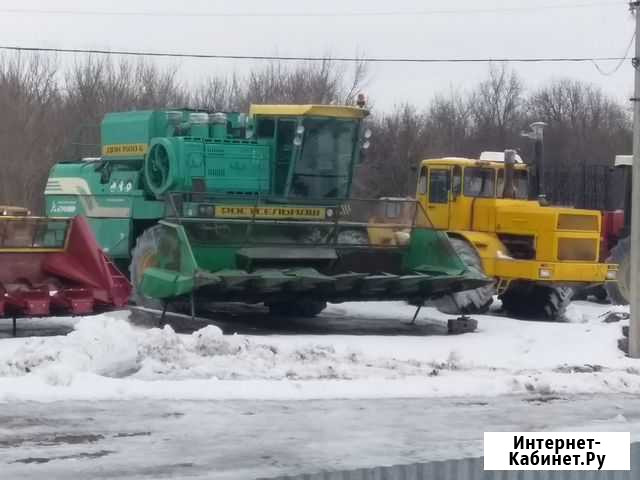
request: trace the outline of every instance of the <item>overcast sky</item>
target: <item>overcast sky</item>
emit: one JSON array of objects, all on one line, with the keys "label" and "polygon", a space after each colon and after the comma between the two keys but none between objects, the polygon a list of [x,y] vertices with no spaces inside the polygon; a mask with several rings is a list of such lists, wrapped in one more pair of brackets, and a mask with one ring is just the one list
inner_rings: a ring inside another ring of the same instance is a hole
[{"label": "overcast sky", "polygon": [[[625,1],[610,0],[411,0],[324,1],[318,2],[281,0],[191,1],[161,0],[97,1],[92,0],[0,0],[0,44],[70,48],[95,48],[249,55],[315,55],[352,56],[358,52],[370,57],[471,58],[492,57],[590,57],[623,56],[635,27]],[[469,88],[486,75],[488,66],[483,64],[375,64],[370,66],[369,96],[375,99],[376,109],[387,110],[406,100],[422,106],[436,93],[455,88]],[[624,102],[630,96],[633,83],[633,71],[628,60],[616,74],[603,77],[592,64],[513,64],[531,89],[550,79],[567,76],[593,82]],[[194,82],[214,72],[245,72],[252,64],[247,61],[182,59],[158,62],[178,65],[183,78]],[[44,14],[7,12],[16,9],[115,12],[173,12],[200,13],[204,15],[181,17],[153,16]],[[404,15],[294,17],[290,16],[217,17],[205,15],[217,13],[258,13],[291,14],[300,12],[323,14],[342,12],[408,12]],[[538,6],[540,10],[478,12],[477,9],[513,9]],[[461,12],[419,15],[414,12],[453,9]],[[608,70],[615,66],[615,62],[602,62],[602,68]],[[561,9],[545,7],[565,5],[572,8]],[[60,55],[70,61],[73,56]]]}]

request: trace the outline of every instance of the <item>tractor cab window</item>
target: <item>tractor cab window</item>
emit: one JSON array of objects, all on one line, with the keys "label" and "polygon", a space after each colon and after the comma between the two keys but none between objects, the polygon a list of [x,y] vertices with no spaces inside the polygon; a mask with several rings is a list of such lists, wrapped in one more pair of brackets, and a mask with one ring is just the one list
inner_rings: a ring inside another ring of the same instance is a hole
[{"label": "tractor cab window", "polygon": [[290,190],[290,194],[295,197],[303,197],[311,199],[342,198],[348,196],[348,189],[353,163],[354,153],[357,137],[357,122],[350,120],[345,120],[334,118],[309,118],[304,121],[304,134],[301,153],[295,165]]},{"label": "tractor cab window", "polygon": [[454,166],[452,172],[452,192],[454,199],[462,193],[462,170],[460,166]]},{"label": "tractor cab window", "polygon": [[427,167],[422,167],[419,178],[418,182],[417,193],[423,195],[425,195],[427,191],[427,178],[428,174],[427,171]]},{"label": "tractor cab window", "polygon": [[496,173],[494,169],[477,167],[469,167],[464,170],[464,196],[474,197],[491,198],[496,196]]},{"label": "tractor cab window", "polygon": [[449,169],[443,169],[431,168],[429,174],[429,203],[448,203],[449,199],[450,172]]},{"label": "tractor cab window", "polygon": [[[515,198],[520,199],[528,199],[528,175],[526,170],[519,170],[514,170],[514,176]],[[500,169],[498,172],[497,183],[497,197],[503,197],[504,191],[504,170]]]}]

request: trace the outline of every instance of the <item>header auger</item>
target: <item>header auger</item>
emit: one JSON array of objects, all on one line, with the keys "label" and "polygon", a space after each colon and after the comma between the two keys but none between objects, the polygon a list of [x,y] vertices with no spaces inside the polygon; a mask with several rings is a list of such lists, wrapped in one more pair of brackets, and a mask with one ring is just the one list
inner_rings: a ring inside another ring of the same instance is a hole
[{"label": "header auger", "polygon": [[46,191],[47,212],[51,215],[86,215],[105,251],[121,266],[129,266],[137,303],[190,298],[196,302],[223,301],[263,303],[279,314],[316,315],[329,301],[402,299],[420,303],[429,298],[484,285],[487,278],[469,272],[450,246],[446,234],[433,229],[418,201],[401,199],[359,200],[350,198],[353,173],[369,143],[371,133],[363,122],[369,112],[359,107],[329,105],[252,105],[249,114],[179,110],[112,113],[105,116],[101,126],[101,157],[59,164],[52,169]]}]

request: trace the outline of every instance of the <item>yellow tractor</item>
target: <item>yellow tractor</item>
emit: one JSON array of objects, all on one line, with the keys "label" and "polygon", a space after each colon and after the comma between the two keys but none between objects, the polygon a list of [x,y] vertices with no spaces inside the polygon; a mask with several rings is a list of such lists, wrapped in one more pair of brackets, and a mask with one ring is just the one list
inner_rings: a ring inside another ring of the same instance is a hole
[{"label": "yellow tractor", "polygon": [[468,266],[495,279],[494,284],[473,290],[445,295],[434,303],[444,313],[482,313],[488,310],[496,293],[501,300],[504,310],[514,316],[555,320],[561,319],[571,298],[572,287],[601,284],[616,278],[616,265],[599,263],[598,258],[600,240],[601,216],[599,211],[549,206],[543,196],[539,196],[529,177],[529,168],[512,149],[504,152],[484,152],[479,159],[457,158],[426,159],[421,162],[418,179],[417,196],[434,227],[447,232],[456,251]]}]

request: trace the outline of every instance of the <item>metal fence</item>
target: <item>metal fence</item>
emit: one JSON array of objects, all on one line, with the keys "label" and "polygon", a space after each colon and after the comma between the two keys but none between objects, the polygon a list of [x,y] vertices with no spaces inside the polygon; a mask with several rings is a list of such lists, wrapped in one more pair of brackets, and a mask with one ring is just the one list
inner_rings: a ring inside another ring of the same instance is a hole
[{"label": "metal fence", "polygon": [[560,166],[553,166],[545,170],[545,177],[544,186],[545,192],[553,204],[600,210],[612,210],[624,208],[625,180],[625,173],[623,169],[618,169],[603,165],[587,165],[569,168]]},{"label": "metal fence", "polygon": [[401,465],[386,467],[381,467],[344,471],[329,471],[302,475],[277,477],[263,480],[606,480],[640,480],[640,442],[631,445],[631,471],[576,471],[572,472],[538,471],[483,471],[483,458],[470,458],[459,460],[451,460],[408,465]]}]

